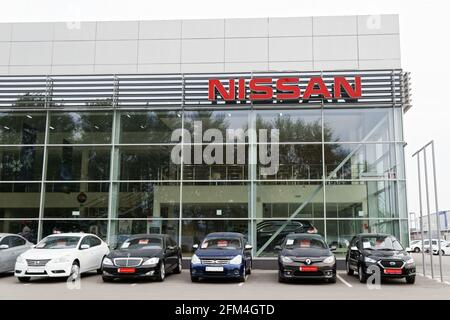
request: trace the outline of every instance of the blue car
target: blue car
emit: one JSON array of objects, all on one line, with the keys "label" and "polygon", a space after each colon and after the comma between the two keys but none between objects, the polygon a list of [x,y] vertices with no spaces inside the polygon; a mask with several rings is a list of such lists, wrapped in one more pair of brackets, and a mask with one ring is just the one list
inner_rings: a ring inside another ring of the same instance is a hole
[{"label": "blue car", "polygon": [[241,282],[245,282],[246,276],[251,273],[252,261],[252,256],[251,252],[252,246],[248,243],[243,234],[230,232],[209,233],[203,241],[200,246],[197,244],[193,246],[195,252],[192,257],[190,266],[191,282],[197,282],[201,279],[212,278],[216,279],[221,278],[231,278],[239,280]]}]

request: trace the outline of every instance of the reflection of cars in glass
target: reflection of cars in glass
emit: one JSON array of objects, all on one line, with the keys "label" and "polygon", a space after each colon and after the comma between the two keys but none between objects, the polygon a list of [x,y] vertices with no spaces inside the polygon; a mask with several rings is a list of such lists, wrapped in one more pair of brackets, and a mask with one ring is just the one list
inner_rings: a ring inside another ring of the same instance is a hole
[{"label": "reflection of cars in glass", "polygon": [[279,282],[285,282],[292,279],[323,279],[331,283],[336,283],[336,261],[335,257],[321,235],[313,234],[295,234],[293,233],[286,236],[281,246],[276,246],[275,249],[279,250],[278,258],[279,272]]},{"label": "reflection of cars in glass", "polygon": [[398,240],[393,236],[386,234],[358,234],[351,240],[349,249],[346,256],[346,267],[348,275],[353,275],[355,271],[358,272],[359,279],[362,283],[366,282],[371,273],[378,268],[382,278],[405,278],[407,283],[412,284],[415,282],[415,276],[416,268],[414,260],[405,250]]},{"label": "reflection of cars in glass", "polygon": [[251,252],[252,246],[248,244],[243,234],[231,232],[209,233],[200,245],[193,245],[196,250],[192,257],[190,266],[191,280],[195,282],[202,278],[235,278],[242,282],[246,281],[246,275],[251,273],[252,261],[252,257]]},{"label": "reflection of cars in glass", "polygon": [[[273,251],[275,246],[281,245],[284,239],[288,234],[293,233],[303,233],[316,234],[318,231],[309,221],[305,220],[291,220],[266,248],[266,251]],[[286,221],[280,220],[267,220],[257,224],[256,230],[257,234],[257,245],[260,249]]]},{"label": "reflection of cars in glass", "polygon": [[113,236],[110,242],[110,246],[112,249],[116,249],[120,248],[123,243],[132,235],[129,234],[122,234],[114,236]]},{"label": "reflection of cars in glass", "polygon": [[167,273],[171,272],[176,273],[181,273],[182,267],[182,259],[181,250],[173,238],[168,235],[162,234],[143,234],[131,236],[122,244],[120,248],[109,253],[103,261],[102,269],[103,273],[102,278],[104,282],[109,282],[117,278],[153,278],[159,281],[163,281]]},{"label": "reflection of cars in glass", "polygon": [[16,260],[19,255],[32,248],[33,244],[22,237],[18,235],[12,234],[0,233],[0,273],[13,271]]},{"label": "reflection of cars in glass", "polygon": [[336,248],[336,251],[342,252],[346,252],[347,249],[349,245],[349,241],[346,239],[339,239],[337,240],[333,240],[328,243],[329,248],[334,247]]},{"label": "reflection of cars in glass", "polygon": [[75,280],[82,273],[94,270],[101,274],[101,264],[104,256],[109,253],[109,249],[106,243],[96,236],[92,234],[78,233],[67,233],[65,234],[57,234],[48,236],[39,242],[34,248],[27,251],[19,256],[16,261],[15,268],[15,275],[19,281],[24,282],[29,281],[31,277],[70,277]]}]

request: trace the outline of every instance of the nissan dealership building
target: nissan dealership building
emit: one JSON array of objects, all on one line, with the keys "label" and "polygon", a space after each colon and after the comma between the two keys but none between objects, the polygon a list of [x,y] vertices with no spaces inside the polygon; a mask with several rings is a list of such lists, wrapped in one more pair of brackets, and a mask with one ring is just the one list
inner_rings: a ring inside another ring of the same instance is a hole
[{"label": "nissan dealership building", "polygon": [[289,232],[318,232],[343,253],[352,235],[365,232],[392,233],[406,246],[408,237],[403,128],[402,119],[409,106],[409,75],[401,69],[398,15],[363,16],[107,22],[14,23],[0,24],[0,232],[20,233],[34,242],[54,232],[84,231],[97,234],[113,245],[122,242],[129,234],[158,232],[172,234],[188,257],[192,247],[211,231],[233,231],[247,234],[257,258],[275,256],[274,246]]}]

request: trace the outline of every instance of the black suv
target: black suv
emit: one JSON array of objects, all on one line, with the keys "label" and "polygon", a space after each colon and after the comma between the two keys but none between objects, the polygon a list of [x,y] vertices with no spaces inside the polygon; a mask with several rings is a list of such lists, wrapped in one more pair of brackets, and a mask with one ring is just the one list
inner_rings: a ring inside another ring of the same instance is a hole
[{"label": "black suv", "polygon": [[346,269],[348,275],[353,275],[356,270],[358,274],[360,282],[365,283],[370,275],[378,269],[382,278],[405,278],[407,283],[412,284],[415,282],[415,276],[416,268],[414,260],[405,250],[398,240],[394,236],[386,234],[358,234],[351,239],[349,248],[346,255]]}]

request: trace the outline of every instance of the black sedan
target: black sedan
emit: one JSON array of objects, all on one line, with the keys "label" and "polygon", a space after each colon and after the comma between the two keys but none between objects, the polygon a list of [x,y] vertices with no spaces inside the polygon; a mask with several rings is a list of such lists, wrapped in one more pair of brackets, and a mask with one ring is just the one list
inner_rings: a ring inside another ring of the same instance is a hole
[{"label": "black sedan", "polygon": [[336,283],[336,260],[331,250],[326,243],[321,235],[315,234],[295,234],[293,233],[286,236],[281,246],[276,246],[275,249],[279,250],[278,260],[279,268],[279,282],[285,282],[292,279],[323,279],[331,283]]},{"label": "black sedan", "polygon": [[365,283],[370,275],[378,271],[382,278],[405,278],[407,283],[412,284],[415,282],[415,276],[416,268],[414,260],[405,250],[400,243],[394,236],[386,234],[359,234],[352,238],[346,257],[346,267],[348,275],[353,275],[355,271],[358,272],[360,282]]},{"label": "black sedan", "polygon": [[118,250],[113,251],[104,258],[102,265],[102,277],[104,282],[109,282],[117,278],[144,278],[155,279],[159,281],[163,281],[167,273],[181,273],[182,267],[182,257],[180,248],[171,236],[162,234],[143,234],[132,236],[125,241]]}]

